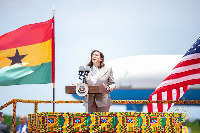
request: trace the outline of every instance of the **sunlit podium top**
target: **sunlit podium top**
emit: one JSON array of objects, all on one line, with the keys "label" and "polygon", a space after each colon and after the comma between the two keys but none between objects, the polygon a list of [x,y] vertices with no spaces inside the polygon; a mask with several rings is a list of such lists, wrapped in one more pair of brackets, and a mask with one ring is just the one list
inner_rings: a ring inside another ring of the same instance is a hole
[{"label": "sunlit podium top", "polygon": [[[88,86],[88,94],[106,94],[110,93],[106,91],[106,90],[107,89],[102,86]],[[65,93],[70,94],[76,94],[76,86],[65,86]]]}]

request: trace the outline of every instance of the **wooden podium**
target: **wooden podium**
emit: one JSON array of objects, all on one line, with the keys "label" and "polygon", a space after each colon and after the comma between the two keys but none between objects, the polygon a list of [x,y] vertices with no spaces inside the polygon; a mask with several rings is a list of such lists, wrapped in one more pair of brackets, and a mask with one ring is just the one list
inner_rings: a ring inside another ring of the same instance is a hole
[{"label": "wooden podium", "polygon": [[[106,91],[106,90],[107,89],[102,86],[88,86],[88,94],[106,94],[110,93]],[[65,93],[70,94],[76,94],[76,86],[65,86]]]},{"label": "wooden podium", "polygon": [[[105,87],[101,86],[88,86],[88,94],[107,94],[110,92],[107,92]],[[70,94],[76,94],[76,86],[65,86],[65,93]],[[88,96],[86,96],[85,104],[86,110],[87,113],[88,111]]]}]

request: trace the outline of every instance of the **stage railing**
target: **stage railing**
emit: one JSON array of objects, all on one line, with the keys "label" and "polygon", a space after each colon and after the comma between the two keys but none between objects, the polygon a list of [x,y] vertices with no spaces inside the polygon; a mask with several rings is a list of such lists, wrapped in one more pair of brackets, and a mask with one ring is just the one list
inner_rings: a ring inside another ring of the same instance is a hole
[{"label": "stage railing", "polygon": [[[14,133],[14,130],[16,126],[16,111],[17,105],[16,107],[17,102],[26,103],[30,103],[34,104],[34,114],[38,113],[38,104],[41,103],[51,103],[49,104],[56,103],[56,104],[63,103],[82,103],[85,101],[81,100],[72,100],[68,101],[60,100],[56,101],[48,100],[31,100],[17,99],[13,99],[8,102],[1,106],[0,105],[0,110],[4,109],[5,108],[11,104],[13,104],[13,108],[12,125],[12,130],[13,130],[12,132]],[[155,101],[141,100],[111,100],[111,103],[114,104],[140,104],[157,103],[166,103],[183,104],[200,104],[200,100],[178,100],[180,101],[172,100]]]}]

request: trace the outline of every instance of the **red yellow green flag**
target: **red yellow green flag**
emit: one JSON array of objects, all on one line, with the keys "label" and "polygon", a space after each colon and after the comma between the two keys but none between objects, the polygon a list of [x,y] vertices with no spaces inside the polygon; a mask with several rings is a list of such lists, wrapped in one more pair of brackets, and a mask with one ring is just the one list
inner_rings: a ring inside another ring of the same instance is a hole
[{"label": "red yellow green flag", "polygon": [[54,18],[47,21],[23,26],[13,31],[7,33],[1,36],[0,37],[0,86],[14,85],[25,84],[37,84],[54,83],[55,79],[55,58],[54,23]]}]

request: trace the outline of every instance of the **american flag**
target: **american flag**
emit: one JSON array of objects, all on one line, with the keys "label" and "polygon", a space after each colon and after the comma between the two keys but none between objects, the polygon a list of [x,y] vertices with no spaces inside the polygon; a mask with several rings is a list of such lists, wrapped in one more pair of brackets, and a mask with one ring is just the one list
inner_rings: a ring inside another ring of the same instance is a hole
[{"label": "american flag", "polygon": [[[182,59],[172,70],[167,76],[155,90],[150,96],[148,100],[150,101],[167,100],[179,100],[188,89],[189,87],[189,85],[200,84],[200,36],[195,43],[192,46],[186,53],[182,58]],[[164,112],[168,111],[173,104],[169,103],[151,103],[147,105],[148,109],[148,112]]]}]

